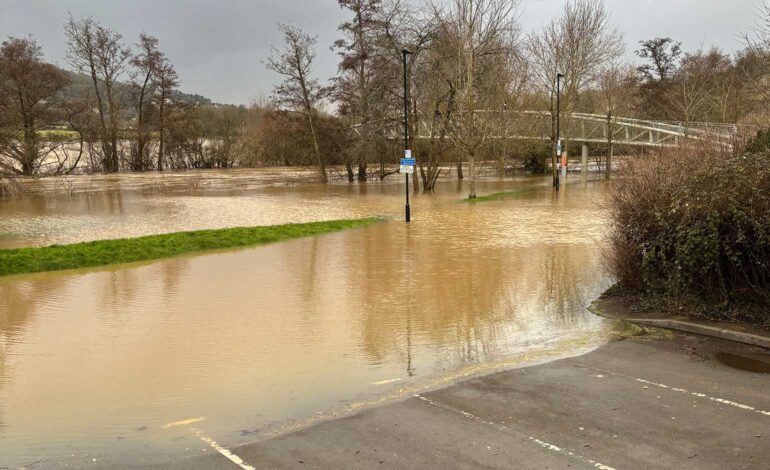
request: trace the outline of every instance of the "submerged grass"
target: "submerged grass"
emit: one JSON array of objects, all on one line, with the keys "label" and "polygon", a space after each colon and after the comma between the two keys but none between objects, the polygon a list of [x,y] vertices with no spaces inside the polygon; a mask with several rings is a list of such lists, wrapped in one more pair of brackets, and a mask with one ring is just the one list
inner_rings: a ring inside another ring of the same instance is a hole
[{"label": "submerged grass", "polygon": [[383,220],[379,218],[363,218],[292,224],[193,231],[147,236],[135,238],[95,241],[66,245],[0,250],[0,276],[81,268],[159,259],[208,250],[251,246],[334,232],[369,225]]},{"label": "submerged grass", "polygon": [[526,188],[528,189],[515,190],[517,191],[500,192],[474,198],[468,198],[464,199],[464,202],[471,203],[476,203],[493,201],[502,200],[515,197],[534,192],[538,188]]}]

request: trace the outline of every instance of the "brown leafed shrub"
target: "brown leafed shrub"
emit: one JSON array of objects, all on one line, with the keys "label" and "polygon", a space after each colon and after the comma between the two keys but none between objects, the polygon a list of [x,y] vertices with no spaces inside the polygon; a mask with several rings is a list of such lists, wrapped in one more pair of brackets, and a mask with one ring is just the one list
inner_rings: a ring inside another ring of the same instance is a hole
[{"label": "brown leafed shrub", "polygon": [[664,150],[628,163],[621,177],[613,183],[610,199],[611,227],[608,262],[621,285],[667,299],[695,298],[709,304],[751,303],[763,306],[770,305],[770,164],[768,152],[735,152],[717,144],[704,142],[694,146]]},{"label": "brown leafed shrub", "polygon": [[0,174],[0,197],[11,196],[16,194],[22,189],[14,177],[7,175]]}]

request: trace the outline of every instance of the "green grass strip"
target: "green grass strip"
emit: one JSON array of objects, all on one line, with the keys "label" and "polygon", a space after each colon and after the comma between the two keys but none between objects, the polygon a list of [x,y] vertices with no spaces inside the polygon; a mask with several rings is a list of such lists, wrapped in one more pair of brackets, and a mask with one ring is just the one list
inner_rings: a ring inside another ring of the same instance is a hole
[{"label": "green grass strip", "polygon": [[493,201],[502,200],[515,197],[534,192],[538,188],[526,188],[528,189],[515,190],[517,191],[500,192],[474,198],[465,198],[464,201],[470,203],[476,203]]},{"label": "green grass strip", "polygon": [[96,241],[65,245],[0,250],[0,276],[81,268],[159,259],[208,250],[251,246],[328,233],[370,225],[383,219],[377,218],[365,218],[267,226],[245,227],[172,233],[134,238]]}]

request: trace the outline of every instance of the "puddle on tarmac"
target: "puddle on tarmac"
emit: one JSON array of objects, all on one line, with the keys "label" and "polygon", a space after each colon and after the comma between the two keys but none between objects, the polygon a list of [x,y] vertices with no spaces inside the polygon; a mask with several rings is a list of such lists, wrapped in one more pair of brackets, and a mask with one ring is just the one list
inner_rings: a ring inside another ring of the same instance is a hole
[{"label": "puddle on tarmac", "polygon": [[715,353],[715,359],[720,363],[736,369],[756,373],[770,373],[770,355],[757,353],[747,353],[737,354],[723,351]]}]

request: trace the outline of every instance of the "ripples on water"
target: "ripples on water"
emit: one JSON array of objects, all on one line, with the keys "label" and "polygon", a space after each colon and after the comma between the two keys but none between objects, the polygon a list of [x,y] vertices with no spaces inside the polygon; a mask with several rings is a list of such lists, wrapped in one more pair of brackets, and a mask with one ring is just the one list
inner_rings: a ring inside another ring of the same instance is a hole
[{"label": "ripples on water", "polygon": [[0,465],[19,465],[45,458],[49,463],[95,458],[112,462],[201,453],[202,444],[186,425],[163,428],[164,423],[205,416],[196,426],[228,446],[262,437],[267,429],[406,388],[438,382],[460,371],[549,348],[563,353],[603,341],[610,333],[603,321],[585,312],[585,306],[609,284],[597,254],[604,227],[604,214],[597,204],[604,192],[603,183],[569,184],[556,196],[543,179],[480,183],[480,194],[537,185],[537,190],[515,199],[472,205],[461,202],[465,192],[454,182],[446,182],[432,195],[418,195],[413,202],[414,221],[409,227],[398,220],[403,209],[403,186],[396,184],[341,185],[279,184],[279,176],[251,172],[213,172],[191,189],[181,176],[163,191],[151,191],[141,176],[116,177],[81,194],[0,202],[0,230],[13,233],[0,239],[5,246],[36,245],[215,227],[240,226],[390,214],[394,220],[357,230],[241,250],[102,269],[0,278]]}]

